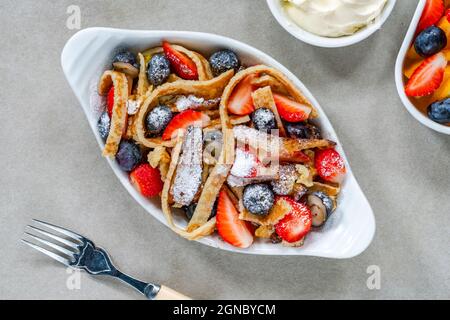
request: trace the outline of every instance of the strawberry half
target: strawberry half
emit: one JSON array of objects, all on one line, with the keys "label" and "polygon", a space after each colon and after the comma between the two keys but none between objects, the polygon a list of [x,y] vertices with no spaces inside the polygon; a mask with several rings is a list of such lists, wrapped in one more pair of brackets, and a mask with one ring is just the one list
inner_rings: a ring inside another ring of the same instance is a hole
[{"label": "strawberry half", "polygon": [[416,34],[418,34],[425,29],[437,23],[444,14],[445,8],[443,0],[427,0],[421,17],[419,21],[417,29]]},{"label": "strawberry half", "polygon": [[440,87],[443,80],[445,69],[447,65],[447,60],[444,54],[441,52],[437,54],[430,57],[423,61],[421,65],[415,70],[411,77],[408,81],[405,88],[405,92],[407,96],[414,97],[420,97],[425,96],[431,94]]},{"label": "strawberry half", "polygon": [[164,41],[162,46],[165,55],[170,62],[171,66],[175,73],[180,77],[187,80],[198,80],[198,73],[196,64],[188,57],[184,54],[178,51],[171,46],[168,42]]},{"label": "strawberry half", "polygon": [[176,136],[178,129],[185,129],[189,126],[192,125],[196,126],[203,127],[208,124],[210,120],[209,116],[201,112],[190,109],[180,113],[173,117],[165,129],[161,139],[165,140],[169,140]]},{"label": "strawberry half", "polygon": [[232,93],[228,102],[228,111],[236,115],[248,115],[252,113],[255,109],[253,104],[252,93],[254,89],[252,82],[255,76],[253,75],[249,75],[242,80],[241,80],[239,84],[235,87]]},{"label": "strawberry half", "polygon": [[114,104],[114,97],[115,93],[114,86],[111,86],[111,87],[108,93],[107,98],[107,112],[111,119],[112,116],[112,112]]},{"label": "strawberry half", "polygon": [[156,168],[151,167],[149,164],[145,163],[138,166],[130,173],[130,178],[131,182],[142,195],[146,197],[152,197],[158,195],[162,191],[163,187],[163,183],[161,179],[160,171]]},{"label": "strawberry half", "polygon": [[311,112],[312,111],[310,107],[297,102],[290,99],[282,95],[276,94],[272,94],[279,114],[282,119],[289,122],[300,122],[304,121],[308,119]]},{"label": "strawberry half", "polygon": [[342,158],[338,152],[332,148],[321,150],[317,151],[315,157],[315,166],[317,171],[319,175],[323,180],[336,183],[340,183],[343,181],[346,171],[345,164]]},{"label": "strawberry half", "polygon": [[287,212],[284,216],[275,226],[276,233],[284,240],[290,243],[293,243],[298,241],[305,237],[307,233],[311,230],[312,220],[312,215],[310,210],[306,204],[297,202],[287,196],[278,196],[275,201],[274,207],[281,207]]},{"label": "strawberry half", "polygon": [[239,219],[239,213],[226,191],[227,190],[222,189],[219,194],[217,209],[216,221],[218,233],[224,241],[234,246],[241,248],[248,248],[253,242],[253,235],[251,231],[248,227],[245,221]]}]

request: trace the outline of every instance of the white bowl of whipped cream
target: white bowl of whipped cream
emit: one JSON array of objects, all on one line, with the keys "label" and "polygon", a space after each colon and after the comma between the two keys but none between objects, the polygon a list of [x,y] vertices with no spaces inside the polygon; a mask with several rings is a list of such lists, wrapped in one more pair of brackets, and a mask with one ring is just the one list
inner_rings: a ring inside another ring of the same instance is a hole
[{"label": "white bowl of whipped cream", "polygon": [[315,46],[324,47],[345,47],[359,42],[367,38],[379,29],[380,29],[391,13],[397,0],[267,0],[268,5],[272,13],[280,25],[295,37],[300,40]]}]

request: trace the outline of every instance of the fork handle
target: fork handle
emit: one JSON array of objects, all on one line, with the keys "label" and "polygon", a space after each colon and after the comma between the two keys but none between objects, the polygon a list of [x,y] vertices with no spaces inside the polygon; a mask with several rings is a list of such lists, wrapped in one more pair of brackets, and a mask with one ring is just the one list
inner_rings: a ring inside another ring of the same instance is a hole
[{"label": "fork handle", "polygon": [[190,300],[192,299],[170,288],[163,285],[162,285],[155,298],[157,300]]},{"label": "fork handle", "polygon": [[179,293],[174,290],[169,288],[165,286],[160,286],[156,284],[143,282],[132,277],[119,271],[114,275],[114,276],[124,282],[131,286],[140,292],[144,295],[151,300],[190,300],[190,298]]}]

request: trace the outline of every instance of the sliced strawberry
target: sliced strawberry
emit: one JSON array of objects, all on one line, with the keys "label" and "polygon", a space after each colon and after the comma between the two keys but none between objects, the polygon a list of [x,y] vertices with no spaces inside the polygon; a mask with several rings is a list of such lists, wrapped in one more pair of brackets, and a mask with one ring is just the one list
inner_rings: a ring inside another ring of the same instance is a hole
[{"label": "sliced strawberry", "polygon": [[218,233],[224,241],[234,246],[241,248],[248,248],[253,242],[253,235],[251,231],[248,227],[245,221],[239,219],[239,213],[229,196],[226,190],[222,189],[219,194],[216,219]]},{"label": "sliced strawberry", "polygon": [[172,119],[166,127],[162,136],[162,140],[169,140],[176,136],[178,129],[185,129],[191,125],[202,127],[206,126],[210,120],[209,116],[201,112],[190,109],[178,114],[174,117]]},{"label": "sliced strawberry", "polygon": [[443,0],[427,0],[421,17],[419,21],[418,26],[416,32],[417,34],[429,27],[437,23],[444,14],[445,7]]},{"label": "sliced strawberry", "polygon": [[282,239],[290,243],[293,243],[298,241],[305,237],[307,233],[311,230],[312,220],[312,215],[310,210],[306,204],[294,201],[291,197],[285,196],[278,196],[275,201],[274,207],[280,207],[287,211],[282,219],[275,225],[275,231]]},{"label": "sliced strawberry", "polygon": [[280,117],[286,121],[291,122],[299,122],[307,120],[311,112],[312,111],[310,107],[297,102],[290,99],[282,95],[277,94],[273,94],[274,100]]},{"label": "sliced strawberry", "polygon": [[441,52],[437,54],[430,57],[423,61],[421,65],[415,70],[411,77],[408,81],[405,88],[405,92],[408,96],[415,97],[420,97],[432,94],[435,90],[439,88],[443,80],[445,68],[447,65],[447,60],[444,54]]},{"label": "sliced strawberry", "polygon": [[345,164],[342,158],[338,152],[332,148],[321,150],[317,151],[315,157],[315,166],[317,171],[319,175],[323,180],[336,183],[340,183],[342,182],[346,172]]},{"label": "sliced strawberry", "polygon": [[145,163],[140,165],[133,170],[130,174],[130,179],[132,183],[143,196],[148,197],[152,197],[158,195],[162,191],[163,187],[163,183],[161,179],[160,171],[156,168],[151,167],[149,164]]},{"label": "sliced strawberry", "polygon": [[114,86],[111,86],[111,87],[108,93],[107,98],[107,111],[111,119],[112,115],[112,112],[114,104],[114,97],[115,93]]},{"label": "sliced strawberry", "polygon": [[242,80],[241,80],[239,84],[235,87],[232,93],[228,102],[228,111],[236,115],[248,115],[252,113],[255,109],[253,104],[252,93],[254,90],[254,86],[251,84],[255,76],[253,75],[249,75]]},{"label": "sliced strawberry", "polygon": [[163,46],[164,53],[167,58],[171,63],[171,67],[178,76],[184,79],[189,80],[198,80],[198,73],[196,64],[188,57],[184,54],[178,51],[171,46],[168,42],[164,41],[162,46]]}]

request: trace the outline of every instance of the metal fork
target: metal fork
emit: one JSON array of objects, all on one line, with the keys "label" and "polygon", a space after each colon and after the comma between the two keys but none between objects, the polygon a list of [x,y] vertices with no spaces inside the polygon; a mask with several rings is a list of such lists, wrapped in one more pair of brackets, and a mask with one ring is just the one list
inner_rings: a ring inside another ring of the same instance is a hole
[{"label": "metal fork", "polygon": [[[83,270],[92,275],[105,275],[117,278],[134,288],[151,300],[188,300],[189,298],[165,286],[152,283],[147,283],[136,279],[118,270],[113,264],[108,254],[104,249],[96,247],[94,243],[86,237],[64,228],[45,222],[39,220],[33,219],[35,226],[31,225],[26,226],[34,233],[25,231],[26,235],[34,240],[36,244],[25,239],[21,239],[23,243],[47,255],[68,267],[76,269]],[[53,249],[55,251],[49,251],[46,247]],[[53,241],[46,240],[45,237],[52,240]],[[42,227],[50,231],[45,231]]]}]

